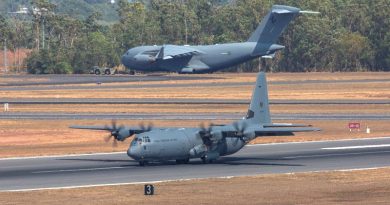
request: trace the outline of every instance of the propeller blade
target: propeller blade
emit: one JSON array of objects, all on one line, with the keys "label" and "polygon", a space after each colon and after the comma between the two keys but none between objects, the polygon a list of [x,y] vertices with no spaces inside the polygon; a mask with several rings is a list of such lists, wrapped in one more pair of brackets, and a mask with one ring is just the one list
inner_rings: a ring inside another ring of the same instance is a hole
[{"label": "propeller blade", "polygon": [[204,123],[201,123],[199,126],[202,131],[205,131],[206,129],[204,125]]},{"label": "propeller blade", "polygon": [[242,125],[241,133],[245,133],[246,127],[247,129],[247,125],[244,121]]},{"label": "propeller blade", "polygon": [[104,138],[104,140],[107,144],[108,140],[109,142],[112,137],[111,133],[109,136],[108,134],[108,136]]},{"label": "propeller blade", "polygon": [[148,131],[152,130],[153,126],[153,123],[150,122],[148,125],[147,130]]},{"label": "propeller blade", "polygon": [[117,147],[118,145],[117,141],[118,140],[114,139],[112,145],[113,147]]},{"label": "propeller blade", "polygon": [[199,126],[199,135],[201,138],[203,142],[203,144],[207,146],[208,147],[210,147],[212,144],[213,143],[211,139],[212,137],[212,124],[211,124],[206,128],[204,124],[205,123],[201,123]]},{"label": "propeller blade", "polygon": [[233,125],[234,128],[237,132],[239,129],[239,127],[238,122],[234,122]]},{"label": "propeller blade", "polygon": [[112,119],[110,127],[109,125],[105,125],[105,129],[111,133],[103,139],[107,144],[113,137],[113,142],[112,146],[115,147],[117,146],[117,143],[118,137],[120,130],[126,128],[123,125],[117,126],[117,121],[114,119]]},{"label": "propeller blade", "polygon": [[145,126],[144,123],[140,123],[139,126],[141,130],[145,130]]},{"label": "propeller blade", "polygon": [[117,123],[115,119],[113,119],[112,122],[112,130],[117,130]]}]

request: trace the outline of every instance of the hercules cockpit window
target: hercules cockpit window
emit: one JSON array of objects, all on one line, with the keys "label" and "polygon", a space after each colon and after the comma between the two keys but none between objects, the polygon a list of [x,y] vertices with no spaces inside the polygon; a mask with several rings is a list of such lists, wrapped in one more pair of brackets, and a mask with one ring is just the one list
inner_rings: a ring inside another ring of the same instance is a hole
[{"label": "hercules cockpit window", "polygon": [[137,145],[138,139],[139,138],[136,138],[132,141],[131,145],[133,146]]},{"label": "hercules cockpit window", "polygon": [[150,136],[146,136],[142,137],[142,142],[146,143],[150,143],[151,141],[149,137]]}]

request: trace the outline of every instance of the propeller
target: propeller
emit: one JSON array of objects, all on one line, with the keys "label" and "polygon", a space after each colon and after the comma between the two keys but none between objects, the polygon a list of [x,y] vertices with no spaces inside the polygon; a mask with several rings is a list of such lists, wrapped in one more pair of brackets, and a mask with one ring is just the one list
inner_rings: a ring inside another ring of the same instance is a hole
[{"label": "propeller", "polygon": [[153,123],[149,122],[151,123],[148,123],[148,124],[146,127],[144,123],[140,123],[139,126],[143,132],[147,132],[152,130],[153,128]]},{"label": "propeller", "polygon": [[211,124],[206,128],[203,123],[199,126],[200,128],[199,135],[202,139],[203,143],[208,147],[210,147],[212,145],[212,141],[211,139],[213,135],[212,132],[212,128],[213,124]]},{"label": "propeller", "polygon": [[245,133],[247,126],[248,125],[244,122],[241,123],[235,122],[233,124],[234,130],[235,128],[236,134],[235,134],[239,139],[243,140],[244,136],[245,138]]},{"label": "propeller", "polygon": [[123,127],[125,126],[121,125],[118,127],[117,128],[117,124],[116,120],[112,120],[111,125],[111,126],[106,125],[105,128],[111,133],[104,139],[106,143],[110,141],[113,137],[113,142],[112,146],[115,147],[117,146],[117,142],[119,139],[118,137],[120,134],[121,129],[125,128]]}]

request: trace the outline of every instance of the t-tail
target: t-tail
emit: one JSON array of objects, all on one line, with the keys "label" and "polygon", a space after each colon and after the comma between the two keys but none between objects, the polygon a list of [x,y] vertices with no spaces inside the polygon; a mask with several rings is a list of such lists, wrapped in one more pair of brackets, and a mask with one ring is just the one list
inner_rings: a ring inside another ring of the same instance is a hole
[{"label": "t-tail", "polygon": [[259,25],[255,31],[248,40],[248,42],[257,42],[256,46],[252,53],[253,56],[265,56],[265,57],[274,55],[275,52],[284,48],[285,47],[281,45],[275,44],[281,34],[285,29],[290,22],[300,13],[318,13],[316,12],[302,11],[298,8],[288,6],[280,5],[274,5],[271,10],[264,18]]},{"label": "t-tail", "polygon": [[252,95],[250,106],[247,114],[245,118],[247,120],[252,124],[270,124],[271,120],[269,108],[268,91],[267,86],[266,77],[264,72],[260,72],[257,77],[256,85],[255,86]]}]

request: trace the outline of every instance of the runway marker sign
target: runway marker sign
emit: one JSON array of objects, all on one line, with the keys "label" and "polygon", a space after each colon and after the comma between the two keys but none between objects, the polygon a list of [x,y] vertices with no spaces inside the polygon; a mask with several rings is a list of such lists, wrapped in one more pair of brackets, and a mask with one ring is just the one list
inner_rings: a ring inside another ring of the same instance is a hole
[{"label": "runway marker sign", "polygon": [[360,131],[360,123],[356,122],[352,122],[348,124],[348,126],[350,130],[350,133],[352,130],[356,130]]},{"label": "runway marker sign", "polygon": [[4,112],[8,112],[9,110],[9,104],[8,103],[4,103]]},{"label": "runway marker sign", "polygon": [[151,184],[146,184],[144,187],[144,195],[154,195],[154,186]]}]

